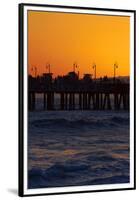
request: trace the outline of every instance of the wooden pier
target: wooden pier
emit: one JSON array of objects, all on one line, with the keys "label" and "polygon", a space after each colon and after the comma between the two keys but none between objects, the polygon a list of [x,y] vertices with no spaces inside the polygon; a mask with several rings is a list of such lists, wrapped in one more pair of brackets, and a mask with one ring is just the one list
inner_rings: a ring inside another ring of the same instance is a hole
[{"label": "wooden pier", "polygon": [[[117,110],[121,110],[119,109],[128,110],[129,108],[129,84],[122,84],[118,86],[113,86],[113,85],[106,87],[101,87],[96,89],[92,89],[88,91],[86,90],[68,90],[70,91],[64,90],[66,91],[58,90],[29,90],[28,95],[28,107],[30,111],[36,110],[36,96],[39,92],[43,97],[42,106],[43,110],[112,110],[110,109]],[[56,105],[56,96],[58,97],[59,95],[59,105]]]}]

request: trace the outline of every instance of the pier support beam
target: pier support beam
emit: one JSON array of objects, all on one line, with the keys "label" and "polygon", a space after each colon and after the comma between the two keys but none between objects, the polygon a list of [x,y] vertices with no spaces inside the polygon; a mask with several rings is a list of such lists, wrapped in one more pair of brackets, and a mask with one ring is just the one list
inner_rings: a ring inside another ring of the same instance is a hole
[{"label": "pier support beam", "polygon": [[[107,110],[113,109],[117,110],[121,109],[128,110],[129,108],[129,95],[128,91],[122,91],[120,90],[112,92],[111,90],[107,91],[106,89],[105,94],[102,89],[101,91],[81,91],[59,91],[61,92],[47,91],[40,92],[38,93],[42,94],[43,100],[42,98],[43,106],[43,110],[50,110],[57,109],[56,105],[55,104],[55,98],[58,98],[54,95],[58,93],[60,101],[59,109],[62,110],[76,110],[74,109],[85,110],[90,109],[94,110],[109,109]],[[32,91],[28,93],[28,107],[29,111],[31,111],[35,110],[36,106],[36,96],[37,92]]]}]

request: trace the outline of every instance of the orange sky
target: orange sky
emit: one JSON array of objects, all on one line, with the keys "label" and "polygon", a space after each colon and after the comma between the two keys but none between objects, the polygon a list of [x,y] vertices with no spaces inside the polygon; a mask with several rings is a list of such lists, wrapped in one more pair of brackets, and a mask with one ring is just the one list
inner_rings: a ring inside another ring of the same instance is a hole
[{"label": "orange sky", "polygon": [[116,76],[124,76],[129,75],[129,65],[130,61],[129,57],[130,43],[130,18],[128,17],[111,16],[97,15],[77,14],[57,13],[54,12],[28,11],[28,61],[29,73],[35,74],[31,69],[33,66],[37,66],[37,74],[41,74],[42,72],[46,72],[46,63],[50,62],[51,66],[51,71],[54,77],[58,75],[66,74],[70,71],[73,71],[73,63],[76,61],[79,67],[76,71],[80,70],[80,78],[85,73],[89,73],[93,74],[92,63],[95,62],[97,67],[97,77],[103,76],[105,75],[109,76],[113,76],[113,66],[116,61],[119,66],[116,72]]}]

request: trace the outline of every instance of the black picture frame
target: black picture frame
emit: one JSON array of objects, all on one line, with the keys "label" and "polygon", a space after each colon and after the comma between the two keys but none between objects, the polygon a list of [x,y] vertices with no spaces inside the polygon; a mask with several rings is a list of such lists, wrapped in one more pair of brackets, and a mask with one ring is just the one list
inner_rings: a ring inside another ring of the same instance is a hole
[{"label": "black picture frame", "polygon": [[[19,46],[19,63],[18,61],[19,69],[19,79],[18,83],[19,83],[18,87],[19,89],[18,93],[19,101],[19,109],[18,107],[19,113],[19,126],[18,124],[19,130],[18,146],[19,152],[18,156],[19,154],[18,161],[19,159],[18,176],[19,180],[18,183],[19,193],[18,193],[20,197],[27,196],[33,196],[52,195],[76,193],[100,192],[113,191],[127,190],[131,190],[136,189],[136,10],[128,10],[120,9],[104,8],[84,7],[67,6],[55,5],[34,4],[21,3],[18,8],[19,16],[18,22],[19,32],[19,42],[18,40]],[[110,189],[89,190],[85,191],[84,190],[74,191],[62,192],[42,193],[38,193],[34,194],[34,193],[29,194],[25,194],[24,189],[24,173],[25,175],[24,168],[24,117],[24,69],[24,18],[24,10],[26,6],[29,7],[37,7],[50,8],[73,9],[86,10],[107,11],[116,12],[131,13],[133,14],[134,22],[134,159],[133,157],[134,163],[134,182],[133,187],[126,188]]]}]

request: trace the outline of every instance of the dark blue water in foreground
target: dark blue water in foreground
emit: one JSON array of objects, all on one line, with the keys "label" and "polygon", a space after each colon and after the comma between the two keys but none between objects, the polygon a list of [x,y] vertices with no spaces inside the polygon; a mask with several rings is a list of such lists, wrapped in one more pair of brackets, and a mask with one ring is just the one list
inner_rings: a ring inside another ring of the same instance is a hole
[{"label": "dark blue water in foreground", "polygon": [[29,149],[28,156],[28,187],[31,188],[56,187],[61,186],[68,186],[95,185],[104,184],[129,183],[129,113],[124,111],[69,111],[43,111],[41,112],[37,111],[29,113],[29,132],[28,145]]}]

